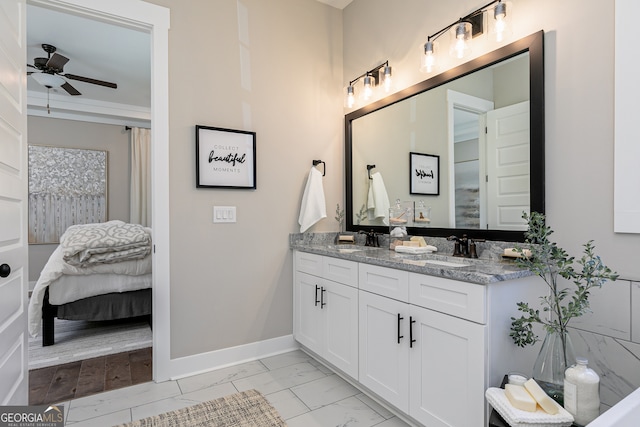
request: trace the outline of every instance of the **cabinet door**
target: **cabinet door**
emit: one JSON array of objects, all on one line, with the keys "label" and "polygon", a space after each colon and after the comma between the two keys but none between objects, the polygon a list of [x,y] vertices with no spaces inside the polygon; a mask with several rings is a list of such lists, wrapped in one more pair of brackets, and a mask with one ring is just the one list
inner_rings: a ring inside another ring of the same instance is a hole
[{"label": "cabinet door", "polygon": [[324,351],[323,355],[327,361],[355,379],[358,377],[358,289],[326,280],[322,288],[324,292],[321,299],[324,304],[322,308],[324,319],[325,332],[324,339]]},{"label": "cabinet door", "polygon": [[359,291],[359,382],[383,398],[403,412],[408,413],[409,375],[409,348],[408,333],[409,305],[401,302],[364,291]]},{"label": "cabinet door", "polygon": [[320,293],[322,282],[321,278],[297,271],[295,274],[294,293],[294,338],[303,345],[316,352],[320,353],[323,345],[323,334],[322,313],[320,305]]},{"label": "cabinet door", "polygon": [[412,332],[414,341],[411,351],[410,407],[409,414],[424,425],[436,427],[445,426],[476,426],[480,427],[485,425],[485,410],[484,397],[485,387],[486,327],[482,325],[419,307],[411,306]]}]

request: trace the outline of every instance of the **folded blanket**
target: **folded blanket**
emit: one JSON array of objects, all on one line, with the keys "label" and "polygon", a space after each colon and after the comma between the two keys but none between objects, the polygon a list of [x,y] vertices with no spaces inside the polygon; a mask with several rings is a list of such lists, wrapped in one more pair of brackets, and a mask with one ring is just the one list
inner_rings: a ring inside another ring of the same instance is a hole
[{"label": "folded blanket", "polygon": [[103,223],[74,225],[69,227],[61,237],[60,242],[63,252],[63,258],[69,265],[84,267],[100,263],[114,263],[126,260],[139,259],[149,255],[151,251],[151,236],[150,229],[137,224],[131,224],[116,220]]}]

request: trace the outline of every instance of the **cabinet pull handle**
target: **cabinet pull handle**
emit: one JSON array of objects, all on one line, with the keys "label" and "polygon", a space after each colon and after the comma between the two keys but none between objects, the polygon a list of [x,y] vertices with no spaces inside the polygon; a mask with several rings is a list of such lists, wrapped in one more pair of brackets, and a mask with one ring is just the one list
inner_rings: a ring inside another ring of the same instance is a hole
[{"label": "cabinet pull handle", "polygon": [[415,319],[414,321],[412,316],[410,316],[410,325],[409,329],[410,335],[410,348],[414,347],[413,346],[413,343],[417,341],[414,339],[413,338],[413,324],[417,322],[416,321]]},{"label": "cabinet pull handle", "polygon": [[401,339],[405,337],[402,335],[401,334],[401,320],[405,319],[403,318],[399,312],[397,315],[397,343],[400,344]]},{"label": "cabinet pull handle", "polygon": [[315,287],[315,306],[317,307],[320,302],[320,300],[318,298],[318,291],[320,288],[317,284]]},{"label": "cabinet pull handle", "polygon": [[327,304],[324,301],[324,295],[326,291],[327,290],[323,287],[321,287],[321,293],[320,291],[321,297],[321,309]]}]

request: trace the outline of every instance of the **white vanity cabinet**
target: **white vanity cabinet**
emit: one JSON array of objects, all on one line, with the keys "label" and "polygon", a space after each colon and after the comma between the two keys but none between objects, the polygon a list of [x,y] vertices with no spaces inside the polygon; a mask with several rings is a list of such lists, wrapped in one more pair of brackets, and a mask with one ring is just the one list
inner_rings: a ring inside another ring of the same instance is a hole
[{"label": "white vanity cabinet", "polygon": [[295,251],[294,295],[294,336],[300,343],[356,380],[358,375],[357,365],[358,359],[358,314],[357,263],[324,256]]},{"label": "white vanity cabinet", "polygon": [[[359,310],[360,350],[359,379],[360,383],[399,409],[424,425],[435,426],[483,426],[484,413],[486,326],[414,304],[432,300],[441,309],[450,304],[455,308],[451,311],[466,311],[464,304],[484,305],[484,286],[365,264],[361,264],[359,270],[360,281]],[[434,291],[429,285],[431,280],[446,289]]]},{"label": "white vanity cabinet", "polygon": [[[545,286],[532,277],[478,284],[365,263],[360,263],[296,251],[294,326],[294,337],[303,345],[354,378],[363,389],[380,398],[421,425],[437,427],[484,427],[490,411],[483,395],[488,387],[499,386],[504,375],[511,371],[530,372],[535,360],[538,348],[521,349],[515,346],[509,336],[512,316],[518,316],[516,304],[521,301],[536,301]],[[332,313],[315,306],[316,295],[326,288],[327,308],[332,298],[344,300],[334,305],[343,313]],[[332,296],[331,290],[349,288],[349,296]],[[337,329],[333,344],[325,344],[333,328]],[[327,280],[326,271],[333,268],[332,278],[342,281]],[[358,348],[349,347],[355,341]]]}]

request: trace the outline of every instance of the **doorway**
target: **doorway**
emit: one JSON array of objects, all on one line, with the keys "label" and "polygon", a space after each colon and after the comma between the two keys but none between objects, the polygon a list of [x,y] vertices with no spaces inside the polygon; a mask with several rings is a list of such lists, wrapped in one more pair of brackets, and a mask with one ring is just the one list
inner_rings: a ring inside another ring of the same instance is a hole
[{"label": "doorway", "polygon": [[140,1],[122,0],[95,0],[89,7],[84,0],[29,0],[28,4],[98,20],[149,32],[152,36],[150,45],[153,74],[151,82],[152,103],[151,108],[152,140],[152,169],[151,176],[153,192],[152,197],[152,221],[154,228],[153,255],[153,380],[158,381],[168,380],[169,343],[169,223],[168,176],[162,172],[168,169],[168,43],[169,9]]}]

